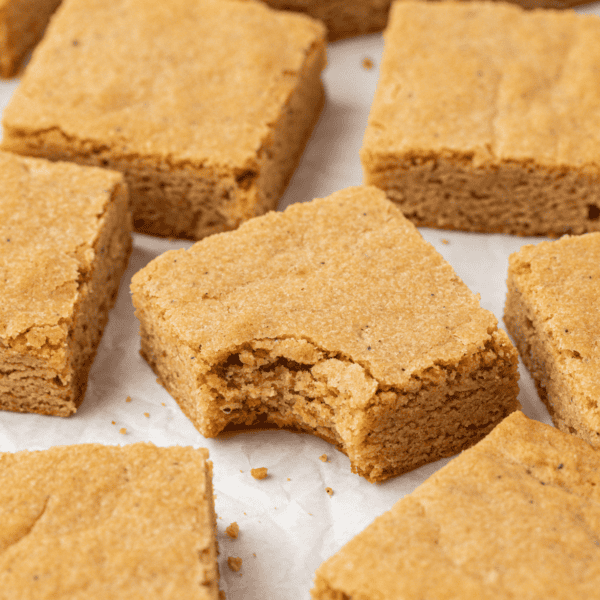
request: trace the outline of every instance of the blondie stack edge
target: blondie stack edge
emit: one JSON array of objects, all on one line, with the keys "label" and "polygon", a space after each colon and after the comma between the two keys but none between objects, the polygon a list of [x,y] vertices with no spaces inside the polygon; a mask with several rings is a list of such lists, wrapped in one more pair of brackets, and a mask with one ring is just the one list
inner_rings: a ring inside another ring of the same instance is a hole
[{"label": "blondie stack edge", "polygon": [[598,598],[600,573],[600,454],[585,442],[549,426],[529,419],[517,411],[504,420],[488,437],[450,462],[355,537],[317,570],[312,595],[314,600],[358,598],[366,600],[420,600],[426,598],[441,600],[485,600]]},{"label": "blondie stack edge", "polygon": [[479,440],[518,405],[517,352],[490,312],[484,310],[451,268],[379,189],[357,187],[251,220],[236,231],[210,237],[188,249],[166,252],[132,277],[133,302],[141,324],[142,354],[197,429],[208,438],[218,435],[228,424],[272,423],[316,434],[348,454],[353,470],[374,483],[457,452]]},{"label": "blondie stack edge", "polygon": [[600,232],[576,237],[565,237],[558,241],[525,246],[510,257],[507,284],[508,289],[506,301],[504,320],[524,362],[533,377],[540,397],[546,405],[556,426],[563,431],[578,435],[595,447],[600,447],[600,312],[599,308],[600,288]]},{"label": "blondie stack edge", "polygon": [[600,88],[594,84],[600,64],[600,18],[567,11],[529,11],[499,2],[418,2],[407,0],[394,3],[388,24],[378,86],[361,150],[365,182],[382,188],[416,225],[472,231],[554,236],[600,230]]},{"label": "blondie stack edge", "polygon": [[19,153],[112,168],[124,173],[129,187],[135,229],[148,234],[194,239],[236,227],[244,220],[275,207],[295,168],[322,107],[324,96],[320,75],[325,63],[325,28],[320,22],[300,14],[273,10],[261,3],[232,0],[173,0],[165,3],[142,0],[66,0],[57,12],[3,116],[4,131],[3,148]]},{"label": "blondie stack edge", "polygon": [[122,447],[94,445],[58,446],[45,451],[0,454],[0,599],[70,600],[76,598],[110,598],[116,600],[182,598],[193,600],[215,600],[219,599],[216,530],[212,484],[212,466],[206,450],[187,447],[158,448],[145,442]]},{"label": "blondie stack edge", "polygon": [[28,51],[39,41],[52,14],[60,3],[60,0],[0,0],[0,77],[10,77],[16,74],[21,63]]},{"label": "blondie stack edge", "polygon": [[88,374],[110,310],[116,299],[120,278],[126,267],[131,247],[131,221],[128,209],[126,188],[121,174],[106,170],[0,153],[0,318],[0,409],[64,416],[74,413],[84,397]]}]

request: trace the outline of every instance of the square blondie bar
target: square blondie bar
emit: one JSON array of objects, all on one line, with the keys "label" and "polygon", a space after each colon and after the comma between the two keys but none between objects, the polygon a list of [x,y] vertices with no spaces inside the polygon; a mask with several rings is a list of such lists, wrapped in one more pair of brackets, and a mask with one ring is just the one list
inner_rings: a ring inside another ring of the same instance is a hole
[{"label": "square blondie bar", "polygon": [[508,283],[504,320],[524,362],[534,379],[539,395],[547,407],[556,426],[563,431],[577,434],[593,446],[600,447],[600,232],[565,238],[556,241],[524,246],[509,258]]},{"label": "square blondie bar", "polygon": [[485,600],[598,598],[600,572],[600,454],[584,442],[516,412],[506,419],[485,439],[450,462],[349,542],[317,570],[312,596],[313,600],[337,600],[341,598],[421,600],[425,598],[444,600]]},{"label": "square blondie bar", "polygon": [[232,0],[172,0],[168,2],[149,2],[145,0],[66,0],[58,11],[3,116],[4,134],[3,147],[17,153],[107,167],[124,173],[129,189],[135,230],[148,234],[195,239],[236,227],[244,220],[274,208],[291,176],[322,107],[324,95],[320,75],[325,63],[325,29],[321,23],[303,15],[273,10],[261,3]]},{"label": "square blondie bar", "polygon": [[193,600],[219,599],[215,512],[212,488],[212,466],[206,450],[187,447],[157,448],[151,444],[139,443],[122,447],[91,445],[59,446],[41,452],[0,453],[0,596],[4,600],[31,598],[42,600],[64,600],[76,598],[109,598],[113,600],[183,598]]},{"label": "square blondie bar", "polygon": [[386,33],[379,81],[361,151],[365,182],[381,187],[416,225],[472,231],[551,236],[600,230],[600,88],[595,84],[600,63],[600,17],[579,15],[571,11],[529,11],[499,2],[418,2],[408,0],[394,3]]},{"label": "square blondie bar", "polygon": [[375,187],[357,187],[251,220],[238,230],[202,240],[189,250],[169,251],[150,263],[132,278],[133,302],[141,324],[142,354],[198,430],[207,437],[217,436],[228,424],[271,423],[315,434],[332,443],[349,456],[353,471],[372,481],[381,481],[456,452],[478,441],[518,405],[517,353],[505,333],[497,328],[496,317],[479,306],[478,299],[394,205]]},{"label": "square blondie bar", "polygon": [[39,41],[52,14],[56,9],[61,0],[0,0],[0,77],[10,77],[16,74],[22,61],[29,50]]},{"label": "square blondie bar", "polygon": [[0,307],[0,409],[64,416],[74,413],[84,397],[88,374],[110,310],[116,299],[120,278],[126,267],[131,247],[131,223],[127,200],[127,190],[121,174],[106,170],[0,153]]}]

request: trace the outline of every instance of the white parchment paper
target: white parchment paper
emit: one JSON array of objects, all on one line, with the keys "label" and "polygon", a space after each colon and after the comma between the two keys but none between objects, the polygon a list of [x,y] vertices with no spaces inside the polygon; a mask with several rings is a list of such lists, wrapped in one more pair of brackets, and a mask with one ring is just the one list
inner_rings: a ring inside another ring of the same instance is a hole
[{"label": "white parchment paper", "polygon": [[[129,284],[133,274],[165,250],[192,245],[135,235],[133,253],[90,375],[86,398],[76,415],[67,419],[0,412],[0,451],[44,449],[54,445],[93,442],[117,445],[149,440],[158,445],[189,445],[208,448],[213,461],[220,554],[221,588],[230,600],[307,600],[315,569],[374,519],[448,461],[440,461],[376,486],[351,473],[348,459],[325,442],[312,436],[279,431],[264,431],[207,439],[198,433],[164,389],[156,383],[155,376],[139,354],[138,324],[130,301]],[[380,33],[330,44],[325,78],[327,100],[324,111],[280,206],[307,201],[362,182],[362,171],[358,155],[372,99],[376,87],[383,43]],[[421,234],[449,261],[466,284],[481,296],[481,304],[502,320],[508,255],[527,243],[537,243],[543,238],[523,238],[504,235],[484,235],[422,229]],[[528,417],[551,423],[526,370],[521,365],[520,400]],[[0,110],[5,107],[18,83],[18,78],[0,83]],[[243,558],[242,569],[236,574],[226,565],[229,555]],[[225,528],[235,520],[240,526],[239,538],[233,541],[225,533]],[[269,476],[258,482],[251,477],[250,468],[267,467]],[[600,14],[599,3],[578,10]],[[362,65],[365,57],[375,64],[371,70]],[[326,486],[334,489],[331,498],[325,491]],[[326,453],[327,463],[318,459]]]}]

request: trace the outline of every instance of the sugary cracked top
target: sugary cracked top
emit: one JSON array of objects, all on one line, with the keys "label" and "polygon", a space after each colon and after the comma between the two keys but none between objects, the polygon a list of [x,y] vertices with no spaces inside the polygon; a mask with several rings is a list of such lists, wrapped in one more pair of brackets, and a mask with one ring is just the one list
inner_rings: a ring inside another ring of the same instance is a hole
[{"label": "sugary cracked top", "polygon": [[46,344],[56,345],[64,340],[77,298],[81,279],[90,268],[95,255],[93,244],[98,235],[102,216],[117,185],[123,181],[120,174],[98,168],[82,167],[68,163],[51,163],[45,160],[24,158],[0,152],[0,340],[10,345],[17,340],[31,348],[39,348]]},{"label": "sugary cracked top", "polygon": [[362,365],[378,381],[391,384],[406,383],[411,376],[436,363],[453,365],[463,356],[479,351],[496,328],[496,317],[479,307],[478,297],[468,290],[447,262],[423,238],[394,205],[375,187],[360,187],[343,190],[327,198],[292,206],[282,213],[271,213],[248,222],[234,232],[213,236],[194,245],[189,251],[177,250],[163,254],[134,276],[132,287],[137,306],[143,306],[151,320],[188,347],[192,355],[209,366],[244,344],[253,340],[290,338],[309,341],[317,348]]},{"label": "sugary cracked top", "polygon": [[549,337],[561,357],[557,357],[565,376],[587,397],[585,409],[596,425],[600,425],[600,412],[597,405],[600,399],[600,233],[592,233],[581,236],[567,236],[557,241],[525,246],[510,257],[510,267],[513,279],[524,299],[537,317],[537,326]]},{"label": "sugary cracked top", "polygon": [[525,600],[587,598],[597,598],[600,579],[600,454],[582,440],[525,417],[518,410],[504,420],[487,438],[455,459],[431,477],[412,494],[404,498],[349,543],[316,572],[332,586],[349,597],[418,600],[432,598],[443,600],[476,598],[486,600],[519,598]]},{"label": "sugary cracked top", "polygon": [[592,15],[578,15],[572,11],[528,10],[502,3],[418,2],[409,0],[395,4],[385,39],[386,44],[378,88],[365,137],[365,158],[372,153],[382,155],[448,153],[473,154],[476,162],[500,162],[504,160],[531,160],[548,166],[600,164],[600,89],[596,83],[600,66],[600,18]]},{"label": "sugary cracked top", "polygon": [[325,29],[320,23],[306,16],[273,10],[258,2],[240,2],[233,0],[175,0],[153,2],[145,0],[66,0],[53,20],[3,116],[8,130],[33,134],[55,128],[68,137],[75,137],[87,152],[110,147],[113,153],[134,158],[148,156],[169,162],[190,162],[194,167],[216,165],[245,165],[267,140],[271,126],[297,84],[298,74],[311,47],[324,41]]}]

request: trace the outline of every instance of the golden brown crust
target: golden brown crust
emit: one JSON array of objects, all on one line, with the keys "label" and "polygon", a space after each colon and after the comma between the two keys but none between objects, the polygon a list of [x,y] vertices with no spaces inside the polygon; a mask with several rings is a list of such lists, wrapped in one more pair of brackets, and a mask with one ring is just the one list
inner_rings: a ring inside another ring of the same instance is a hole
[{"label": "golden brown crust", "polygon": [[600,159],[600,111],[600,94],[591,82],[600,62],[600,51],[595,41],[600,34],[600,19],[595,16],[581,16],[569,11],[527,11],[503,3],[417,2],[406,0],[395,4],[385,36],[386,42],[379,82],[361,152],[366,182],[383,188],[416,224],[446,228],[530,235],[576,233],[600,230]]},{"label": "golden brown crust", "polygon": [[52,14],[62,0],[0,0],[0,77],[11,77],[15,75],[28,51],[39,41]]},{"label": "golden brown crust", "polygon": [[597,307],[600,294],[600,232],[577,237],[565,237],[558,241],[525,246],[509,258],[508,289],[504,319],[524,361],[535,381],[540,396],[547,406],[557,427],[566,432],[575,433],[596,447],[600,447],[600,384],[598,376],[600,372],[600,325]]},{"label": "golden brown crust", "polygon": [[0,453],[0,599],[5,600],[29,597],[55,600],[79,597],[109,598],[158,598],[173,597],[208,600],[218,598],[218,576],[212,485],[212,467],[206,450],[179,447],[157,448],[150,444],[141,443],[119,448],[96,445],[60,446],[41,452]]},{"label": "golden brown crust", "polygon": [[3,116],[4,132],[3,147],[19,153],[109,167],[124,173],[130,188],[136,229],[151,234],[198,239],[206,235],[236,227],[241,221],[275,207],[295,167],[322,106],[323,94],[320,75],[325,63],[324,28],[320,23],[302,15],[274,11],[260,3],[229,0],[175,0],[165,3],[124,0],[109,5],[100,0],[66,1],[59,11]]},{"label": "golden brown crust", "polygon": [[312,597],[316,600],[338,600],[352,598],[387,600],[434,598],[442,600],[479,598],[488,600],[520,598],[527,600],[550,597],[563,600],[596,596],[600,578],[600,456],[587,443],[548,426],[528,419],[518,411],[505,420],[483,441],[453,460],[347,544],[317,570]]},{"label": "golden brown crust", "polygon": [[505,334],[497,329],[495,316],[479,307],[478,298],[468,290],[452,269],[378,189],[358,187],[249,221],[235,232],[213,236],[184,251],[166,252],[135,275],[132,281],[133,301],[141,324],[142,352],[165,386],[203,435],[215,436],[231,423],[247,426],[263,415],[270,422],[315,433],[349,454],[353,470],[373,481],[385,479],[472,444],[517,406],[516,353]]}]

